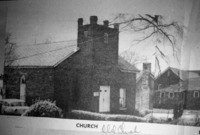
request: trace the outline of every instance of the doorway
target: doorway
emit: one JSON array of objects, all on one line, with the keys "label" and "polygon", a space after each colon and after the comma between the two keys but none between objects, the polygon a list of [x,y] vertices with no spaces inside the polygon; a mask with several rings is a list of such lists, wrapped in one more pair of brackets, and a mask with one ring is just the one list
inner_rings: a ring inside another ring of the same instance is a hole
[{"label": "doorway", "polygon": [[99,112],[110,112],[110,86],[100,86],[99,102]]}]

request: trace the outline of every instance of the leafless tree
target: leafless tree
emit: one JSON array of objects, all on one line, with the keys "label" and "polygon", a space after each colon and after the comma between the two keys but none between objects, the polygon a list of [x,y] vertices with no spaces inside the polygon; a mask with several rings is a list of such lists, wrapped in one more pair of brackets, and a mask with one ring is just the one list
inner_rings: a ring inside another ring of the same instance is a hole
[{"label": "leafless tree", "polygon": [[159,58],[160,58],[164,59],[167,63],[167,58],[165,53],[161,48],[161,43],[167,43],[164,45],[170,45],[172,49],[173,53],[173,55],[179,62],[179,58],[180,48],[179,43],[176,42],[181,39],[182,39],[183,33],[183,25],[175,21],[170,21],[172,22],[167,21],[163,16],[159,15],[148,15],[150,14],[140,15],[135,16],[128,14],[116,14],[111,22],[111,24],[119,23],[120,27],[120,31],[130,31],[139,33],[143,33],[144,36],[139,39],[134,39],[134,44],[139,44],[139,43],[151,38],[151,39],[155,40],[156,44],[154,45],[155,47],[156,53],[154,53],[156,62],[159,69],[160,70]]},{"label": "leafless tree", "polygon": [[4,66],[7,67],[11,65],[13,61],[13,59],[16,59],[17,55],[16,57],[15,51],[16,47],[16,43],[12,43],[11,40],[11,34],[9,33],[6,34],[5,43],[5,55]]},{"label": "leafless tree", "polygon": [[[155,41],[155,44],[154,44],[156,52],[154,52],[156,66],[159,70],[159,73],[161,73],[160,60],[159,61],[160,58],[164,60],[168,63],[168,60],[166,52],[162,51],[162,45],[169,45],[172,49],[173,57],[175,57],[179,62],[180,52],[180,43],[182,42],[177,42],[182,40],[184,26],[179,23],[175,21],[171,21],[171,22],[167,21],[163,16],[159,15],[149,15],[149,14],[133,16],[128,14],[119,14],[114,17],[112,24],[117,23],[122,26],[120,26],[120,31],[130,31],[134,32],[139,33],[141,32],[144,36],[139,39],[134,39],[134,43],[137,44],[144,41],[148,39],[151,39]],[[179,107],[179,101],[175,106],[174,111],[174,115],[178,116],[179,117],[182,115],[178,113],[182,110]],[[138,59],[136,55],[134,53],[130,53],[126,55],[127,59],[132,61],[132,59]],[[131,54],[131,57],[128,55]],[[136,58],[132,58],[132,56],[134,57]],[[180,98],[176,99],[179,100],[179,99]],[[177,108],[178,105],[178,110]]]},{"label": "leafless tree", "polygon": [[121,53],[120,56],[126,60],[128,62],[133,65],[136,65],[145,61],[146,59],[146,58],[141,56],[135,52],[129,51],[125,51]]}]

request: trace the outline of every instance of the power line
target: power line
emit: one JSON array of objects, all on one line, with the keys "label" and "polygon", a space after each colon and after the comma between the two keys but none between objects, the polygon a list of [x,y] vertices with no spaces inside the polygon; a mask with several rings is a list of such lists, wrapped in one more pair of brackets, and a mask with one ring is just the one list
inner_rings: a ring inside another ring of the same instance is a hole
[{"label": "power line", "polygon": [[[60,48],[53,50],[40,53],[37,53],[32,55],[21,57],[16,59],[8,60],[9,61],[14,61],[27,58],[32,57],[39,55],[42,55],[47,53],[61,50],[67,48],[78,45],[76,44],[72,44],[74,45],[69,45],[65,47]],[[101,36],[101,37],[94,38],[87,41],[81,42],[77,44],[83,44],[93,41],[97,40],[104,37],[105,36]],[[119,32],[112,34],[108,34],[108,36],[112,35],[116,35],[120,33]]]},{"label": "power line", "polygon": [[[51,44],[56,43],[68,42],[77,41],[77,39],[72,39],[63,41],[58,41],[47,43],[41,43],[35,44],[23,45],[19,45],[15,44],[15,45],[17,48],[24,47],[30,47],[40,45],[47,45]],[[79,30],[79,32],[86,31],[84,30]],[[122,31],[118,31],[120,32],[124,32],[126,30]],[[103,31],[105,30],[101,30],[101,32]]]},{"label": "power line", "polygon": [[18,48],[23,47],[29,47],[36,46],[47,45],[57,43],[62,43],[66,42],[67,43],[68,42],[77,41],[77,39],[72,39],[70,40],[62,41],[58,41],[47,43],[41,43],[28,45],[14,45]]},{"label": "power line", "polygon": [[53,50],[40,53],[37,53],[32,55],[21,57],[16,59],[8,60],[9,61],[14,61],[27,58],[39,55],[42,55],[47,53],[56,51],[60,50],[74,46],[76,45],[71,45],[69,46],[60,48]]}]

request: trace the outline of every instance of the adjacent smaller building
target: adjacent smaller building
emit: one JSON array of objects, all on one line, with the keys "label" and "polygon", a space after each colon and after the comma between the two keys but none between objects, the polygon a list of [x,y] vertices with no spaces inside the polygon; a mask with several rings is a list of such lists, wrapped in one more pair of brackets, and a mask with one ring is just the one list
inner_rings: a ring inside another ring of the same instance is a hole
[{"label": "adjacent smaller building", "polygon": [[177,105],[182,107],[183,109],[198,110],[200,109],[199,102],[200,104],[200,77],[199,75],[200,71],[192,71],[180,70],[175,68],[169,67],[163,72],[155,79],[154,104],[154,108],[171,109],[172,109]]},{"label": "adjacent smaller building", "polygon": [[154,76],[151,72],[151,63],[143,63],[143,70],[138,74],[136,84],[137,84],[136,93],[136,102],[135,106],[136,110],[140,112],[141,113],[145,112],[145,111],[153,109],[153,98],[154,82]]}]

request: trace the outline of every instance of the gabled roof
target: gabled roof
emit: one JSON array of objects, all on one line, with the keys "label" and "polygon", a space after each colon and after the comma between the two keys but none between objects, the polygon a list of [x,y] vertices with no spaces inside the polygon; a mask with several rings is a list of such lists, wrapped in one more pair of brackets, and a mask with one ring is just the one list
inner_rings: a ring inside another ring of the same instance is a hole
[{"label": "gabled roof", "polygon": [[189,78],[195,78],[200,77],[200,71],[194,70],[196,71],[190,70],[181,70],[176,68],[170,67],[167,68],[160,74],[154,79],[156,80],[157,79],[163,74],[169,70],[170,70],[182,80],[185,80]]},{"label": "gabled roof", "polygon": [[22,46],[18,46],[15,50],[16,60],[13,61],[11,65],[11,66],[30,67],[54,67],[73,54],[79,50],[73,42],[53,42],[55,43],[43,44],[32,45]]},{"label": "gabled roof", "polygon": [[169,67],[167,68],[161,73],[156,77],[155,76],[155,81],[157,79],[163,74],[169,70],[170,70],[175,74],[178,76],[179,76],[179,72],[178,74],[179,71],[180,70],[172,67]]},{"label": "gabled roof", "polygon": [[[138,82],[142,77],[145,72],[143,71],[142,71],[138,74],[137,74],[136,78],[136,82]],[[155,78],[153,74],[151,73],[150,72],[150,76],[154,81]]]},{"label": "gabled roof", "polygon": [[120,56],[118,58],[118,63],[119,69],[123,72],[139,72],[139,70],[133,65],[128,62],[123,58]]},{"label": "gabled roof", "polygon": [[170,67],[169,67],[173,73],[177,75],[178,77],[180,73],[180,70],[176,68]]},{"label": "gabled roof", "polygon": [[[15,50],[16,60],[13,61],[11,65],[11,66],[28,67],[37,67],[35,68],[42,67],[54,67],[56,66],[63,61],[79,50],[77,47],[76,43],[72,41],[73,42],[56,42],[45,44],[30,45],[24,46],[18,46]],[[139,70],[134,66],[129,63],[125,60],[119,56],[118,64],[121,71],[126,72],[138,72]]]}]

